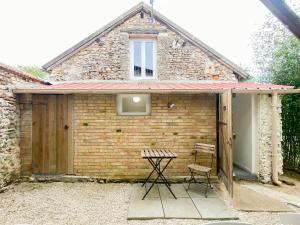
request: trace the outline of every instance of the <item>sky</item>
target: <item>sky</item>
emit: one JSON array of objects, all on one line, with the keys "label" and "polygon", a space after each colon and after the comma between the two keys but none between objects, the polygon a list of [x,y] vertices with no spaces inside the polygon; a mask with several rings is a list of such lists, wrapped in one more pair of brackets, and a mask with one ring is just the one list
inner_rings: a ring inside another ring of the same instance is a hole
[{"label": "sky", "polygon": [[[0,62],[13,66],[22,65],[33,65],[42,66],[53,58],[111,21],[132,7],[140,2],[139,0],[27,0],[0,0],[0,25],[1,29],[0,34]],[[251,38],[254,32],[264,21],[269,12],[259,0],[154,0],[154,8],[180,26],[191,33],[229,59],[239,65],[250,68],[253,66],[252,61],[253,56]],[[144,0],[144,2],[149,4],[150,0]]]}]

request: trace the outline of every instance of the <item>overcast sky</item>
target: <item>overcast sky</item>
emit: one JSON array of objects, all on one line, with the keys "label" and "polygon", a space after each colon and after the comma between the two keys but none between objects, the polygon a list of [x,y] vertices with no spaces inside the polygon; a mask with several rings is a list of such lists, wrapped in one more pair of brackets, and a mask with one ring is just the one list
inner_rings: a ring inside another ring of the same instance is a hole
[{"label": "overcast sky", "polygon": [[[75,44],[140,2],[139,0],[27,0],[0,0],[0,7],[1,11],[0,16],[0,62],[12,65],[36,65],[41,66],[68,48]],[[251,46],[251,36],[256,29],[262,24],[266,17],[268,11],[259,0],[154,0],[154,8],[176,23],[237,64],[242,64],[251,68],[252,49]],[[149,0],[143,1],[149,4]]]}]

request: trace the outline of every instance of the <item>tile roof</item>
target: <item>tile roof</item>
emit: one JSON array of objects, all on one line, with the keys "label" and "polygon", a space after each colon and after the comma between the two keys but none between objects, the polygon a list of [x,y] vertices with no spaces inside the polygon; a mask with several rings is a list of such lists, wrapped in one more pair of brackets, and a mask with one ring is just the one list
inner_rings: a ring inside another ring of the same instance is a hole
[{"label": "tile roof", "polygon": [[30,80],[36,82],[43,83],[41,84],[45,84],[48,83],[26,72],[22,71],[18,69],[7,65],[2,63],[0,63],[0,69],[1,69],[10,73],[12,73],[20,77],[21,79],[26,80]]}]

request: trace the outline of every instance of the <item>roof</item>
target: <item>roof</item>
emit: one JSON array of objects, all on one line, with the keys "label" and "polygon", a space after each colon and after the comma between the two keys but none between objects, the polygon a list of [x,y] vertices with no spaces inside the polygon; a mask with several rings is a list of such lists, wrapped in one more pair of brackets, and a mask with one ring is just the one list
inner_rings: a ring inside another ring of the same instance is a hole
[{"label": "roof", "polygon": [[28,73],[15,68],[2,63],[0,63],[0,69],[1,69],[10,73],[16,74],[15,75],[20,77],[21,79],[35,81],[33,82],[38,82],[43,84],[47,84],[48,83]]},{"label": "roof", "polygon": [[[102,28],[98,30],[72,47],[67,50],[50,61],[43,66],[44,69],[48,71],[57,65],[63,62],[79,51],[83,48],[89,45],[103,35],[114,29],[116,27],[121,24],[126,20],[130,18],[138,13],[142,11],[151,14],[151,7],[146,4],[141,2]],[[239,77],[246,79],[250,78],[250,75],[241,68],[231,61],[213,49],[191,34],[158,12],[154,10],[153,15],[156,20],[161,22],[175,32],[182,36],[193,44],[201,49],[209,55],[213,57],[222,64],[229,68]]]},{"label": "roof", "polygon": [[283,0],[261,0],[262,3],[279,19],[283,24],[287,26],[287,27],[294,35],[300,39],[300,18]]},{"label": "roof", "polygon": [[13,90],[16,93],[26,93],[55,94],[89,93],[108,93],[112,94],[117,93],[221,93],[227,90],[231,90],[235,93],[240,93],[244,92],[249,93],[251,92],[256,93],[270,93],[274,91],[283,92],[300,92],[300,89],[293,89],[293,86],[267,84],[247,83],[215,83],[193,82],[157,82],[153,83],[123,82],[77,82],[75,83],[62,83],[36,88],[21,88]]}]

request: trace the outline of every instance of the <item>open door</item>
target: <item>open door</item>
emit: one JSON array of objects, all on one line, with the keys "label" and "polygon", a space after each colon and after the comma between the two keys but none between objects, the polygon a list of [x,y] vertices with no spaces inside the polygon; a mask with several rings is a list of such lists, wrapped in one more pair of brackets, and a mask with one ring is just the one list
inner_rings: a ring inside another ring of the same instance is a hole
[{"label": "open door", "polygon": [[228,90],[221,94],[220,93],[219,112],[219,149],[220,165],[219,176],[221,180],[225,185],[231,197],[233,196],[233,165],[232,142],[232,95],[231,90]]},{"label": "open door", "polygon": [[36,174],[73,174],[73,160],[72,137],[72,96],[68,95],[33,95],[32,100],[32,172]]}]

